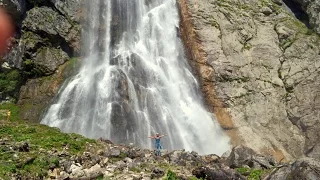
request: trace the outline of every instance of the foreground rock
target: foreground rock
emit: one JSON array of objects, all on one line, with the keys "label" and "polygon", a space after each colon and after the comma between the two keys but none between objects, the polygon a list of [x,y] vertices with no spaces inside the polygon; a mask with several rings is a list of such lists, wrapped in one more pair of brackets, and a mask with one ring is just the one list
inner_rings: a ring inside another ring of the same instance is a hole
[{"label": "foreground rock", "polygon": [[310,158],[302,158],[289,165],[285,165],[279,168],[274,169],[270,175],[264,179],[268,180],[289,179],[291,178],[296,179],[315,180],[320,178],[320,162],[314,159]]},{"label": "foreground rock", "polygon": [[114,144],[108,140],[101,139],[97,140],[88,139],[76,134],[68,134],[62,133],[57,129],[38,124],[27,123],[23,121],[14,121],[0,120],[0,147],[1,151],[0,166],[0,179],[80,179],[117,179],[121,180],[126,179],[167,179],[176,180],[205,179],[209,180],[218,179],[233,179],[237,180],[248,179],[286,179],[292,177],[299,177],[299,179],[315,179],[320,178],[319,172],[320,162],[314,159],[308,158],[301,159],[287,163],[276,163],[272,158],[257,153],[253,150],[244,146],[238,146],[233,148],[229,156],[220,157],[214,154],[204,155],[200,155],[195,152],[188,152],[184,150],[178,150],[170,151],[164,150],[162,156],[155,156],[154,150],[138,148],[133,145],[118,145]]},{"label": "foreground rock", "polygon": [[178,0],[181,11],[181,34],[185,42],[190,61],[199,76],[207,103],[216,116],[222,126],[231,138],[234,145],[243,144],[261,153],[272,153],[278,161],[307,156],[320,159],[320,152],[319,137],[320,125],[318,114],[320,107],[320,93],[318,89],[320,82],[319,74],[320,72],[319,37],[286,11],[284,5],[281,1],[227,0],[223,1],[207,0]]}]

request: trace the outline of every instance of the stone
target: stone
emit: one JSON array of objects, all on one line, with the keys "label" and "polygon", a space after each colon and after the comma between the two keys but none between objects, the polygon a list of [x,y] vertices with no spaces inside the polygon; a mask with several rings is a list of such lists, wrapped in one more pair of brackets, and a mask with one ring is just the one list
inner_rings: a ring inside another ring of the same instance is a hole
[{"label": "stone", "polygon": [[271,15],[273,12],[271,11],[273,10],[268,7],[262,7],[260,11],[262,13],[267,16]]},{"label": "stone", "polygon": [[121,152],[120,151],[119,149],[112,149],[110,155],[110,156],[115,157],[119,157]]},{"label": "stone", "polygon": [[268,169],[273,167],[277,164],[273,157],[261,155],[262,154],[258,154],[252,149],[247,147],[241,146],[237,146],[232,149],[232,151],[230,155],[226,160],[226,164],[232,168],[238,168],[248,166],[251,168],[261,169],[259,168]]},{"label": "stone", "polygon": [[127,157],[126,158],[125,157],[123,161],[126,163],[132,163],[133,161],[131,158]]},{"label": "stone", "polygon": [[60,176],[60,172],[59,169],[53,169],[53,171],[49,173],[49,177],[52,179],[56,179]]},{"label": "stone", "polygon": [[37,33],[43,32],[47,34],[46,36],[50,38],[55,39],[55,41],[63,41],[63,43],[67,43],[69,46],[73,48],[73,51],[79,51],[80,41],[80,31],[79,26],[68,21],[68,19],[52,9],[48,7],[42,6],[44,7],[36,7],[27,12],[27,15],[22,24],[22,28]]},{"label": "stone", "polygon": [[103,173],[105,170],[102,168],[101,167],[99,164],[97,164],[93,166],[89,169],[84,169],[84,171],[86,175],[86,177],[93,178],[95,178],[104,174]]},{"label": "stone", "polygon": [[64,180],[69,178],[69,174],[64,171],[62,171],[61,173],[60,171],[60,175],[56,178],[59,179]]},{"label": "stone", "polygon": [[18,145],[18,151],[21,152],[29,152],[30,150],[29,144],[26,142],[21,143],[23,144]]},{"label": "stone", "polygon": [[105,154],[104,150],[99,149],[97,152],[98,155],[103,156]]},{"label": "stone", "polygon": [[78,22],[80,22],[81,8],[81,0],[50,0],[59,11],[61,13],[65,16],[69,18],[73,21]]},{"label": "stone", "polygon": [[294,179],[314,180],[319,179],[320,177],[320,163],[319,161],[312,158],[301,158],[296,161],[292,164],[290,165],[286,165],[276,169],[276,170],[272,172],[269,176],[264,179],[268,180],[287,179],[294,177]]},{"label": "stone", "polygon": [[210,180],[219,179],[229,179],[240,180],[244,180],[245,178],[240,175],[240,174],[233,170],[229,169],[212,169],[205,167],[197,167],[199,168],[195,168],[192,172],[193,175],[199,179],[206,179]]},{"label": "stone", "polygon": [[46,75],[50,75],[54,73],[58,68],[59,66],[63,64],[68,60],[69,60],[69,56],[63,51],[61,49],[49,48],[43,48],[38,51],[33,62],[30,63],[34,63],[39,72],[37,73],[42,73]]},{"label": "stone", "polygon": [[82,166],[80,164],[76,163],[77,164],[72,164],[70,168],[71,174],[70,173],[71,177],[76,178],[85,177],[86,175],[84,171]]},{"label": "stone", "polygon": [[165,173],[163,169],[157,167],[153,169],[151,175],[151,179],[159,178],[163,176],[164,176]]},{"label": "stone", "polygon": [[228,166],[229,166],[232,168],[237,168],[245,166],[243,165],[248,165],[251,167],[253,167],[252,160],[254,155],[256,155],[256,153],[252,149],[242,146],[238,146],[233,148],[231,153],[229,157],[228,157],[226,161]]},{"label": "stone", "polygon": [[105,158],[103,161],[103,166],[106,166],[108,164],[109,158]]}]

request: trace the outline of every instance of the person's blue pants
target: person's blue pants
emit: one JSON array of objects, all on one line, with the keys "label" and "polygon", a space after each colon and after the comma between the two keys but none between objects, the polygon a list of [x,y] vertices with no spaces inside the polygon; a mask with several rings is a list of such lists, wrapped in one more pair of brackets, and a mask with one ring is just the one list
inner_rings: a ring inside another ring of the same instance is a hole
[{"label": "person's blue pants", "polygon": [[155,143],[156,152],[156,156],[161,156],[161,151],[162,147],[160,143]]}]

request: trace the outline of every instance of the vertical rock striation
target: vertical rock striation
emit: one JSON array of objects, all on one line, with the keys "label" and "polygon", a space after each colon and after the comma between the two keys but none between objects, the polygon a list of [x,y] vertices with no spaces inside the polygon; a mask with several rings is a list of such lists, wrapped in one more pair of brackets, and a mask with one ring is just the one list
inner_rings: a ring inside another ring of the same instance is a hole
[{"label": "vertical rock striation", "polygon": [[318,117],[320,105],[318,88],[320,81],[318,77],[320,64],[319,47],[319,37],[311,31],[295,18],[284,10],[284,3],[272,1],[234,0],[217,1],[213,0],[178,0],[181,13],[181,33],[192,63],[202,83],[202,89],[208,105],[217,116],[224,129],[237,135],[231,135],[234,144],[244,144],[260,152],[274,155],[278,160],[306,156],[320,159],[318,142],[320,126]]}]

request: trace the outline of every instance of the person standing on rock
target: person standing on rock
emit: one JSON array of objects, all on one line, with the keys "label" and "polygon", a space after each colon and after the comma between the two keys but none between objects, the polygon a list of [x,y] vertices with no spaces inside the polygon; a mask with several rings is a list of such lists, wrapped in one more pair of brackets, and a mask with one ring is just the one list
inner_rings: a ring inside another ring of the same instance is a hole
[{"label": "person standing on rock", "polygon": [[161,156],[161,152],[162,146],[160,140],[162,137],[167,136],[167,134],[163,135],[161,135],[158,133],[157,132],[155,136],[151,136],[147,138],[155,139],[156,156]]}]

